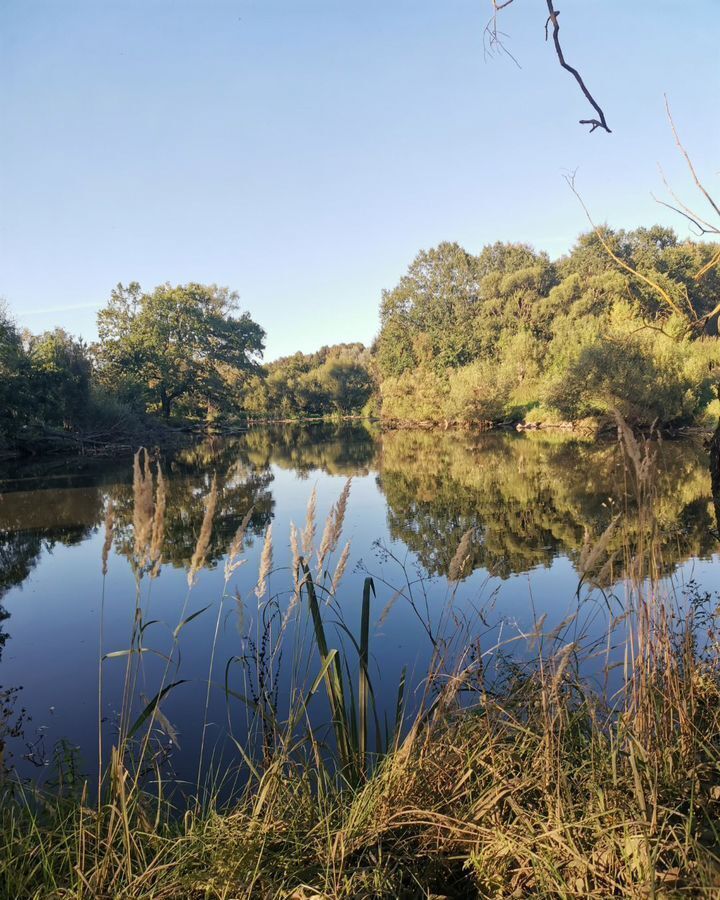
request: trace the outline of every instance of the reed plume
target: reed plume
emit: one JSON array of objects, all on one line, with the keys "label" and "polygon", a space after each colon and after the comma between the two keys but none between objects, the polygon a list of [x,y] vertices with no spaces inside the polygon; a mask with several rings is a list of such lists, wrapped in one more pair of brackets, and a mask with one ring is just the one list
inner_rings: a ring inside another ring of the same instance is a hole
[{"label": "reed plume", "polygon": [[449,566],[448,573],[448,580],[452,582],[458,582],[467,576],[467,564],[470,558],[474,536],[475,529],[471,526],[463,535]]},{"label": "reed plume", "polygon": [[350,551],[350,542],[348,541],[343,550],[335,570],[333,577],[331,591],[334,595],[344,575],[348,562]]},{"label": "reed plume", "polygon": [[352,478],[348,478],[345,484],[338,500],[335,506],[335,511],[333,527],[332,540],[330,552],[334,552],[340,539],[344,523],[351,486]]},{"label": "reed plume", "polygon": [[290,542],[292,554],[292,569],[295,588],[297,590],[299,583],[298,570],[299,572],[300,559],[299,532],[294,522],[291,522],[290,527]]},{"label": "reed plume", "polygon": [[152,567],[151,577],[155,578],[159,574],[162,563],[162,551],[165,529],[165,517],[167,501],[165,482],[160,464],[157,464],[157,484],[149,556],[149,563]]},{"label": "reed plume", "polygon": [[316,531],[316,515],[317,493],[317,487],[315,486],[310,496],[307,507],[306,521],[302,536],[302,549],[304,557],[309,560],[312,553]]},{"label": "reed plume", "polygon": [[317,570],[319,576],[322,572],[326,558],[334,552],[341,537],[352,480],[349,477],[336,503],[331,507],[326,520],[320,545],[317,555]]},{"label": "reed plume", "polygon": [[207,499],[205,512],[200,532],[192,559],[187,579],[189,588],[193,587],[199,570],[204,566],[211,537],[213,520],[217,504],[217,478],[214,474],[210,492]]},{"label": "reed plume", "polygon": [[238,559],[244,548],[244,544],[247,531],[254,509],[252,506],[245,515],[235,534],[230,546],[224,570],[226,583],[235,571],[247,561],[246,559]]},{"label": "reed plume", "polygon": [[330,510],[326,520],[319,548],[317,552],[317,558],[316,567],[318,575],[321,574],[326,556],[329,555],[334,523],[334,508]]},{"label": "reed plume", "polygon": [[256,596],[260,599],[265,593],[267,589],[267,579],[272,567],[273,558],[272,539],[272,523],[270,523],[267,528],[261,557],[258,581],[255,591]]},{"label": "reed plume", "polygon": [[[620,519],[620,514],[617,514],[612,520],[594,544],[590,542],[589,532],[587,528],[585,530],[584,538],[578,562],[578,569],[582,578],[587,577],[593,570],[597,568],[598,564],[605,554],[611,539],[615,532],[616,527]],[[602,584],[602,580],[598,577],[597,582]]]},{"label": "reed plume", "polygon": [[112,499],[108,499],[105,516],[104,523],[105,536],[102,551],[102,573],[104,577],[107,573],[108,569],[108,556],[112,545],[114,529],[114,507]]}]

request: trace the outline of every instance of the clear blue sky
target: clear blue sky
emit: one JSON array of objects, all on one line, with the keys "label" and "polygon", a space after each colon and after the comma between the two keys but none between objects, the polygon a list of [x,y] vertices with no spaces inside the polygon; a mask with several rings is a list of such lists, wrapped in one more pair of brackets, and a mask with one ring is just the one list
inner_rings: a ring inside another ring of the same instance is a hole
[{"label": "clear blue sky", "polygon": [[331,342],[373,339],[381,290],[394,285],[418,249],[455,239],[474,252],[493,240],[524,240],[557,255],[565,251],[586,222],[561,176],[578,167],[578,184],[595,217],[621,227],[671,221],[686,235],[684,223],[656,206],[649,191],[663,188],[655,166],[661,161],[681,192],[690,196],[690,186],[664,116],[663,92],[668,91],[682,136],[711,184],[718,182],[720,134],[718,121],[720,10],[719,0],[558,0],[565,49],[606,111],[613,134],[587,134],[576,122],[591,111],[544,39],[542,0],[519,0],[503,13],[502,24],[521,69],[507,59],[484,60],[483,35],[491,0],[68,0],[1,0],[0,13],[0,289],[19,323],[36,331],[59,325],[93,340],[96,311],[117,281],[139,280],[144,287],[192,280],[230,285],[268,333],[266,358]]}]

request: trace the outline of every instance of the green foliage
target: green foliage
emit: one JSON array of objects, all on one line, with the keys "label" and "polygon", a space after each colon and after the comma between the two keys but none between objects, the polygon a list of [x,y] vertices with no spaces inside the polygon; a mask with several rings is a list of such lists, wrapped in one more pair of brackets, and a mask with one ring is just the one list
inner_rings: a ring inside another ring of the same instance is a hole
[{"label": "green foliage", "polygon": [[341,415],[360,413],[373,395],[374,387],[371,353],[360,343],[324,346],[314,354],[299,353],[276,360],[246,382],[241,393],[241,405],[247,413],[254,416],[287,417]]},{"label": "green foliage", "polygon": [[568,420],[601,415],[615,409],[631,421],[659,420],[691,424],[713,398],[712,387],[717,381],[720,364],[720,347],[715,337],[696,341],[684,340],[677,341],[664,335],[651,335],[645,331],[634,335],[613,332],[595,334],[592,338],[575,343],[565,357],[555,376],[545,386],[544,401]]},{"label": "green foliage", "polygon": [[416,257],[396,288],[383,294],[380,335],[375,345],[384,417],[410,421],[449,422],[519,421],[525,418],[555,420],[605,416],[615,408],[635,423],[689,423],[703,419],[720,372],[717,316],[694,328],[691,324],[714,311],[720,289],[720,276],[714,268],[699,280],[694,275],[713,258],[715,244],[679,241],[673,231],[658,226],[627,232],[601,229],[602,238],[621,261],[660,287],[661,292],[614,261],[595,233],[581,235],[571,253],[554,263],[521,244],[494,244],[474,257],[456,244],[443,244]]},{"label": "green foliage", "polygon": [[22,434],[34,435],[40,425],[55,428],[72,428],[86,421],[90,413],[92,363],[85,345],[60,329],[37,335],[26,334],[22,337],[5,310],[0,307],[0,439],[12,444]]},{"label": "green foliage", "polygon": [[441,371],[445,368],[464,366],[485,353],[498,336],[502,319],[515,317],[530,321],[533,316],[532,296],[552,282],[554,277],[548,258],[524,245],[499,243],[485,248],[476,258],[455,243],[442,243],[437,248],[419,253],[395,289],[384,292],[381,305],[381,330],[377,344],[378,365],[383,376],[398,376],[421,365]]},{"label": "green foliage", "polygon": [[607,418],[615,409],[635,424],[707,424],[715,413],[714,397],[720,376],[717,305],[720,294],[720,271],[711,265],[718,245],[696,241],[680,241],[672,230],[658,226],[614,231],[607,226],[579,237],[571,252],[556,261],[524,244],[496,242],[475,255],[448,241],[417,255],[395,288],[383,292],[380,310],[381,329],[371,349],[357,342],[327,346],[312,354],[296,353],[261,367],[265,333],[247,312],[239,313],[237,294],[211,284],[162,285],[146,294],[137,282],[117,286],[98,318],[99,342],[90,349],[60,329],[37,336],[21,334],[0,304],[0,445],[29,444],[47,430],[120,432],[149,413],[210,422],[243,417],[285,419],[357,415],[426,423],[557,422]]},{"label": "green foliage", "polygon": [[27,376],[29,367],[19,334],[4,304],[0,303],[0,448],[4,438],[14,434],[26,419],[28,392]]},{"label": "green foliage", "polygon": [[218,408],[227,407],[238,387],[250,373],[256,371],[264,346],[264,331],[245,313],[236,316],[238,295],[225,288],[190,283],[182,286],[161,285],[150,294],[143,293],[135,281],[126,288],[119,284],[106,307],[98,315],[99,342],[96,352],[101,380],[106,384],[120,386],[121,392],[135,403],[143,403],[169,417],[177,405],[187,414],[214,417]]},{"label": "green foliage", "polygon": [[30,364],[30,386],[38,416],[48,425],[69,427],[81,421],[87,410],[91,386],[91,365],[86,346],[58,327],[53,331],[30,337],[27,342],[27,351]]}]

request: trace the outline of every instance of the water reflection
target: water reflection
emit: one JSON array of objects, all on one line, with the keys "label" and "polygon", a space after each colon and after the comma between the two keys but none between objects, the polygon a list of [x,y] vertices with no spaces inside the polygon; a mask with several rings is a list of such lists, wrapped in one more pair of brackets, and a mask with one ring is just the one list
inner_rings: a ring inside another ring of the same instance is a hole
[{"label": "water reflection", "polygon": [[[632,544],[640,528],[634,495],[619,447],[615,442],[594,444],[561,436],[492,434],[476,437],[460,434],[396,431],[383,435],[379,481],[386,498],[391,536],[411,547],[428,573],[445,576],[461,536],[473,527],[472,568],[486,568],[490,574],[505,577],[548,564],[561,552],[576,560],[584,543],[600,536],[617,510],[623,512],[623,528],[614,539],[616,548],[624,539]],[[665,570],[690,557],[707,558],[714,548],[709,478],[705,454],[698,443],[668,442],[651,448],[657,454],[656,511],[660,554]]]},{"label": "water reflection", "polygon": [[25,582],[45,551],[51,552],[57,543],[69,547],[85,540],[94,529],[102,514],[103,500],[99,488],[93,487],[53,491],[50,496],[44,496],[35,490],[4,491],[0,496],[0,661],[8,636],[2,624],[11,616],[2,605],[3,596],[13,587]]},{"label": "water reflection", "polygon": [[[428,574],[445,576],[462,534],[475,528],[471,564],[501,578],[548,564],[561,552],[576,560],[584,542],[601,534],[616,510],[624,511],[624,539],[631,538],[638,525],[621,453],[614,442],[595,444],[562,436],[498,434],[475,436],[449,432],[393,431],[382,433],[360,424],[307,426],[291,425],[260,428],[230,439],[212,438],[162,458],[168,492],[164,560],[179,568],[189,564],[204,512],[204,501],[212,475],[217,474],[220,502],[208,558],[211,566],[221,559],[244,513],[253,507],[249,536],[260,534],[274,514],[273,466],[305,479],[313,473],[361,477],[373,473],[384,496],[389,537],[402,542],[415,553]],[[116,553],[130,557],[132,546],[132,492],[130,460],[91,464],[42,474],[35,462],[32,476],[0,479],[0,601],[9,588],[25,581],[43,552],[59,543],[68,546],[82,542],[101,524],[106,498],[112,498],[117,516]],[[714,549],[709,483],[705,454],[698,442],[682,441],[659,444],[655,504],[663,562],[667,569],[690,557],[707,558]]]},{"label": "water reflection", "polygon": [[[353,549],[344,604],[354,622],[359,581],[351,582],[358,557],[371,558],[370,547],[376,537],[408,548],[429,575],[441,577],[429,602],[442,605],[449,568],[462,537],[472,528],[469,567],[502,578],[545,566],[532,582],[547,607],[559,597],[573,605],[577,581],[569,565],[551,566],[558,556],[576,563],[584,543],[600,536],[618,509],[623,511],[623,530],[611,540],[634,542],[641,526],[617,443],[593,444],[563,436],[406,431],[382,431],[359,424],[262,427],[228,439],[212,438],[155,458],[165,473],[167,500],[163,560],[167,564],[152,588],[153,618],[172,628],[187,590],[182,570],[188,566],[200,530],[212,477],[217,476],[219,499],[208,555],[208,568],[218,567],[245,512],[253,510],[246,541],[256,543],[270,521],[276,520],[276,566],[289,565],[287,537],[290,520],[302,525],[312,485],[319,484],[321,504],[334,502],[346,477],[355,476],[348,527],[352,531]],[[114,554],[129,560],[134,552],[132,459],[34,462],[0,470],[0,681],[10,689],[26,684],[23,700],[46,730],[48,744],[70,734],[82,747],[93,747],[98,645],[101,528],[108,499],[115,506]],[[715,548],[709,478],[705,453],[697,442],[659,443],[654,505],[662,564],[667,571],[689,559],[708,558]],[[213,638],[212,618],[197,618],[183,648],[183,696],[169,698],[167,712],[182,735],[183,751],[191,761],[196,748],[198,709],[202,709],[208,675],[207,652]],[[126,649],[134,604],[134,585],[130,565],[111,565],[106,585],[104,650]],[[396,618],[383,623],[377,655],[390,682],[416,656],[423,635],[414,631],[413,619],[398,607]],[[238,651],[239,625],[223,611],[218,659],[224,663]],[[108,666],[107,723],[114,723],[122,685],[122,665]],[[201,609],[222,594],[222,571],[199,584],[192,609]],[[502,609],[520,617],[529,601],[512,580],[503,584]],[[238,577],[237,589],[253,604],[259,545]],[[225,721],[224,699],[219,697],[212,721]],[[6,725],[0,708],[0,758]],[[156,625],[160,650],[166,651],[163,629]],[[609,580],[622,574],[620,556]],[[145,661],[149,683],[155,658]],[[274,589],[286,589],[280,573]],[[379,596],[377,614],[389,600]]]},{"label": "water reflection", "polygon": [[[248,529],[249,541],[263,531],[273,514],[274,501],[270,488],[273,476],[269,466],[258,467],[251,462],[244,440],[226,441],[213,438],[161,461],[166,479],[167,502],[162,559],[174,567],[186,568],[191,560],[205,511],[205,501],[213,475],[217,480],[219,498],[206,563],[211,569],[226,554],[230,541],[247,511],[253,509]],[[115,552],[129,559],[134,553],[132,484],[126,483],[111,487],[107,494],[114,504],[116,522],[114,546]]]},{"label": "water reflection", "polygon": [[275,426],[251,431],[243,440],[250,460],[259,468],[266,467],[272,464],[292,471],[300,477],[308,477],[311,472],[320,471],[327,474],[347,477],[367,475],[375,467],[380,445],[380,433],[378,429],[364,424],[343,423],[338,425],[323,423],[310,427],[294,424]]}]

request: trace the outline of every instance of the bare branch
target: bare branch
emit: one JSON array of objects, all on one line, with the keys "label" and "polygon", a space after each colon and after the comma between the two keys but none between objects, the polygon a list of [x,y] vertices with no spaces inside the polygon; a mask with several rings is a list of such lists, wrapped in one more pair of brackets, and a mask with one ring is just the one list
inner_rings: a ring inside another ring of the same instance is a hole
[{"label": "bare branch", "polygon": [[696,185],[708,202],[716,214],[720,217],[720,208],[706,189],[698,177],[690,157],[685,148],[680,140],[671,112],[667,95],[665,95],[665,104],[666,110],[677,145],[684,157],[686,161],[694,181]]},{"label": "bare branch", "polygon": [[681,209],[658,198],[651,192],[651,195],[655,201],[657,203],[688,219],[698,230],[695,232],[696,236],[700,237],[704,234],[713,233],[719,233],[714,230],[710,232],[702,226],[694,217]]},{"label": "bare branch", "polygon": [[[571,73],[577,82],[586,98],[596,112],[599,118],[595,119],[586,119],[580,120],[580,124],[586,124],[591,125],[591,133],[597,128],[601,128],[611,134],[611,130],[607,124],[604,113],[586,86],[583,79],[578,71],[566,62],[559,39],[559,10],[555,10],[553,0],[546,0],[549,13],[548,22],[552,22],[553,30],[553,42],[561,67]],[[547,34],[547,23],[546,21],[546,36]]]},{"label": "bare branch", "polygon": [[[566,61],[559,38],[559,24],[558,19],[560,11],[555,9],[553,0],[546,0],[547,8],[549,13],[545,23],[545,39],[549,41],[550,33],[549,27],[552,23],[552,39],[560,65],[573,76],[585,97],[597,114],[596,118],[584,119],[580,120],[580,124],[590,126],[590,133],[600,128],[611,134],[611,130],[607,124],[604,112],[588,89],[579,71]],[[509,52],[505,46],[502,39],[505,35],[498,30],[497,23],[498,12],[511,5],[515,0],[492,0],[493,14],[485,29],[485,36],[490,52],[504,52],[518,65],[517,60]]]},{"label": "bare branch", "polygon": [[[688,206],[677,195],[673,190],[670,185],[661,166],[658,166],[660,174],[667,191],[681,209],[675,210],[693,221],[702,233],[720,234],[720,228],[707,221],[703,217]],[[671,206],[668,203],[663,205]]]},{"label": "bare branch", "polygon": [[607,254],[623,269],[642,281],[660,295],[665,304],[680,317],[687,322],[690,328],[696,327],[698,318],[686,292],[686,300],[689,311],[684,311],[661,285],[639,272],[619,257],[614,251],[592,218],[587,207],[575,185],[575,173],[564,176],[566,181],[581,205],[594,232]]},{"label": "bare branch", "polygon": [[493,15],[486,25],[484,31],[483,42],[485,57],[490,56],[496,53],[503,53],[509,57],[515,64],[519,68],[521,68],[520,64],[513,54],[508,50],[503,39],[509,37],[503,32],[498,30],[497,23],[497,18],[498,12],[511,4],[515,0],[504,0],[504,2],[498,2],[498,0],[492,0],[493,4]]}]

